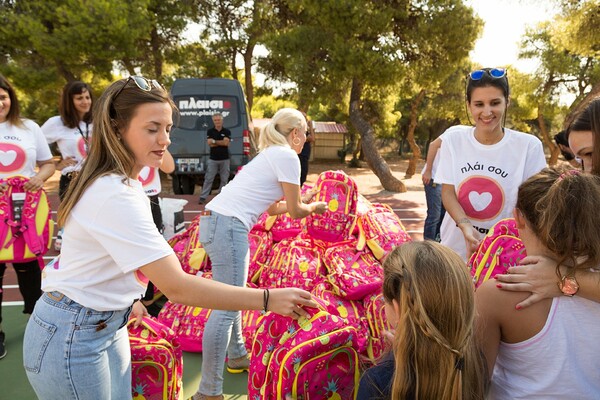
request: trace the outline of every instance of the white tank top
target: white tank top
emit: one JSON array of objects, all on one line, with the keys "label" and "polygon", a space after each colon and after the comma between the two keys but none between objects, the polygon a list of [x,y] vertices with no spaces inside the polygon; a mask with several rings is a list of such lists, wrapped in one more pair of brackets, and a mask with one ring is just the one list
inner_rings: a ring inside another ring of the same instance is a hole
[{"label": "white tank top", "polygon": [[576,296],[554,298],[545,324],[541,331],[529,339],[519,343],[510,344],[501,342],[493,374],[489,399],[600,399],[600,304]]}]

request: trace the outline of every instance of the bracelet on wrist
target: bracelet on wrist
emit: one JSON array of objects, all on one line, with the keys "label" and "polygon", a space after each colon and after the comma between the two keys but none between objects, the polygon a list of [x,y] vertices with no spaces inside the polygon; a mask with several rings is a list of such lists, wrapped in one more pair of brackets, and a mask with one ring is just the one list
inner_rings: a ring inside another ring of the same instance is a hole
[{"label": "bracelet on wrist", "polygon": [[266,313],[268,310],[268,305],[270,293],[269,295],[269,289],[264,289],[263,294],[263,307],[264,305],[263,311]]},{"label": "bracelet on wrist", "polygon": [[465,218],[462,218],[457,221],[456,222],[456,227],[459,227],[459,225],[464,224],[471,224],[471,222],[469,218],[463,217]]}]

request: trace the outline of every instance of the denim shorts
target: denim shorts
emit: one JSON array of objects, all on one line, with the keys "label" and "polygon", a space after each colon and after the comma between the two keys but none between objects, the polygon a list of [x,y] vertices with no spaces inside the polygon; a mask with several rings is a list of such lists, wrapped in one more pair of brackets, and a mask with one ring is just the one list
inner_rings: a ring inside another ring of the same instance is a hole
[{"label": "denim shorts", "polygon": [[46,292],[38,301],[27,325],[24,336],[23,355],[24,366],[30,383],[40,400],[126,399],[131,398],[131,358],[126,324],[132,307],[123,310],[107,311],[99,311],[84,307],[59,292]]}]

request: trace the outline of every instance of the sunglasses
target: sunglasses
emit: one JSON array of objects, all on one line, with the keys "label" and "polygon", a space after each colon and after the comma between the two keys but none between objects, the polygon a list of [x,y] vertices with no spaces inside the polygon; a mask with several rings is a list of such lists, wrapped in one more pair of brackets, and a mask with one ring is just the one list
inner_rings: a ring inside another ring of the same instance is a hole
[{"label": "sunglasses", "polygon": [[492,68],[490,69],[481,69],[470,72],[469,75],[470,79],[475,81],[482,79],[485,74],[488,74],[491,78],[497,79],[505,77],[508,71],[504,68]]},{"label": "sunglasses", "polygon": [[129,76],[129,77],[124,84],[116,94],[113,98],[113,102],[127,86],[130,81],[133,81],[140,90],[147,91],[151,91],[152,88],[163,89],[164,91],[164,88],[158,81],[154,80],[148,80],[147,78],[140,76]]}]

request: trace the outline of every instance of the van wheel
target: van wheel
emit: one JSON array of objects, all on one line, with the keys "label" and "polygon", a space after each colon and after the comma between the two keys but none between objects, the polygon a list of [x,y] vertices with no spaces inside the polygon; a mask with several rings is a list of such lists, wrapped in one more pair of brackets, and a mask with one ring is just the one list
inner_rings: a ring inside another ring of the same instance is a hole
[{"label": "van wheel", "polygon": [[180,195],[184,194],[185,195],[189,195],[194,194],[195,184],[194,180],[191,177],[183,175],[173,175],[172,183],[173,189],[174,194]]}]

